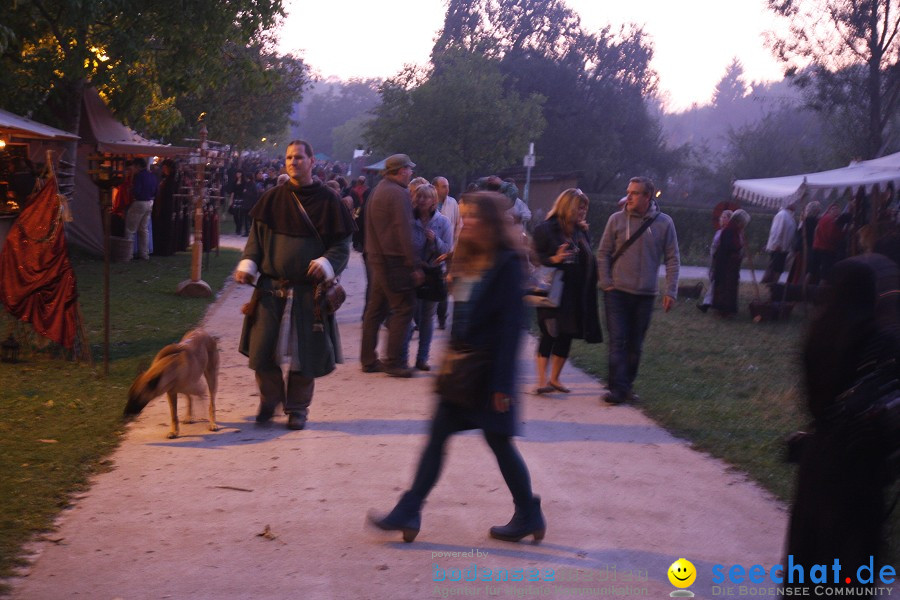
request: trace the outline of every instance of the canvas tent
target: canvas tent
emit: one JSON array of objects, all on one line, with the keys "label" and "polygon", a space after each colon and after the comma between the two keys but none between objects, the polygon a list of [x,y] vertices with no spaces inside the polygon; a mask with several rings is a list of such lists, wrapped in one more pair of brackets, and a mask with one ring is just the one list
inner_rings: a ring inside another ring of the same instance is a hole
[{"label": "canvas tent", "polygon": [[821,200],[833,195],[841,195],[848,191],[852,193],[862,187],[868,195],[875,188],[883,190],[890,186],[897,190],[900,185],[900,153],[896,153],[876,159],[855,162],[846,167],[814,173],[772,178],[736,180],[733,185],[733,193],[734,197],[759,205],[775,208],[780,208],[783,204],[801,200],[805,197],[810,200]]},{"label": "canvas tent", "polygon": [[163,145],[147,140],[117,120],[100,96],[95,87],[85,89],[79,131],[81,138],[78,147],[74,196],[70,205],[73,221],[66,224],[66,234],[70,243],[98,255],[103,253],[103,232],[102,217],[98,202],[99,192],[89,176],[88,156],[97,152],[133,156],[171,156],[186,155],[192,152],[191,148]]},{"label": "canvas tent", "polygon": [[375,172],[379,172],[385,169],[387,157],[377,162],[363,167],[362,171]]},{"label": "canvas tent", "polygon": [[45,125],[0,109],[0,133],[13,138],[66,141],[79,139],[77,135]]}]

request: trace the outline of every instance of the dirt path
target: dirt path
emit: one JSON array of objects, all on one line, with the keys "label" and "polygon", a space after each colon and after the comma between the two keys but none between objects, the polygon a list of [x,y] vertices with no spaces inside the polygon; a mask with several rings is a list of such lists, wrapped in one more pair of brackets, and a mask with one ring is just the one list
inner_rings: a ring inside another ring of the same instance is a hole
[{"label": "dirt path", "polygon": [[[364,276],[358,254],[342,280],[350,295],[339,315],[346,363],[318,382],[307,431],[287,431],[282,416],[271,429],[258,429],[252,422],[258,399],[252,373],[236,348],[241,322],[239,308],[249,297],[249,288],[230,285],[208,312],[203,325],[220,339],[221,367],[217,433],[207,432],[205,421],[182,426],[182,438],[167,441],[167,406],[162,397],[152,402],[131,428],[113,459],[115,469],[102,475],[59,519],[59,530],[35,547],[35,562],[27,576],[14,582],[13,598],[24,600],[74,598],[139,600],[144,599],[418,598],[497,594],[518,597],[667,597],[673,589],[666,576],[669,565],[682,555],[692,561],[700,574],[691,589],[699,597],[713,597],[712,565],[771,565],[779,561],[786,522],[784,507],[727,465],[694,451],[631,407],[600,405],[601,384],[569,366],[563,376],[574,392],[539,397],[523,393],[534,387],[531,339],[521,352],[524,428],[518,445],[531,470],[535,491],[541,495],[549,529],[542,545],[504,543],[487,537],[489,525],[506,523],[512,511],[511,500],[487,446],[477,434],[460,435],[451,442],[443,475],[424,509],[422,531],[413,545],[363,526],[367,508],[388,509],[410,481],[433,406],[431,374],[405,381],[360,371],[358,360]],[[500,569],[524,569],[526,581],[484,582]],[[446,332],[437,331],[431,363],[437,363]],[[478,582],[450,581],[474,574]]]}]

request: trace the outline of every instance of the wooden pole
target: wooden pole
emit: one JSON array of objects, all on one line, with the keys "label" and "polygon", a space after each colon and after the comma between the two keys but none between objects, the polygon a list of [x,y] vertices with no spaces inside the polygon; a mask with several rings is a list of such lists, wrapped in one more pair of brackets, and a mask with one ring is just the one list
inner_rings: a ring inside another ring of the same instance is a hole
[{"label": "wooden pole", "polygon": [[205,175],[207,156],[207,137],[208,133],[206,127],[202,124],[200,132],[200,143],[197,161],[195,165],[195,179],[193,188],[194,236],[192,248],[191,278],[180,283],[175,290],[177,294],[189,297],[211,297],[213,293],[209,285],[201,279],[203,242],[203,205],[205,190]]},{"label": "wooden pole", "polygon": [[103,342],[103,375],[108,377],[109,371],[110,321],[110,268],[111,246],[110,201],[110,197],[111,190],[107,187],[101,187],[100,191],[103,222],[104,250],[104,273],[103,277],[104,285],[104,297],[103,320],[104,333]]}]

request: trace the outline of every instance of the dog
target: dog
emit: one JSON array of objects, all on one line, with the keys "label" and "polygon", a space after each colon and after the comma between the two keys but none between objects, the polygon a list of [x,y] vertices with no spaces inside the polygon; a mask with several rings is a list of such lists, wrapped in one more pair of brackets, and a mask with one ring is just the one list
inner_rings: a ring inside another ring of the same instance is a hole
[{"label": "dog", "polygon": [[216,340],[202,329],[195,329],[188,332],[179,343],[167,345],[158,352],[148,370],[138,376],[130,388],[124,414],[126,418],[138,415],[151,400],[163,394],[168,394],[171,424],[167,438],[171,439],[178,438],[179,428],[177,416],[177,394],[181,393],[187,396],[187,415],[183,423],[192,423],[192,396],[202,396],[205,392],[202,378],[205,378],[209,394],[209,431],[217,431],[218,427],[215,420],[215,401],[219,363],[219,358]]}]

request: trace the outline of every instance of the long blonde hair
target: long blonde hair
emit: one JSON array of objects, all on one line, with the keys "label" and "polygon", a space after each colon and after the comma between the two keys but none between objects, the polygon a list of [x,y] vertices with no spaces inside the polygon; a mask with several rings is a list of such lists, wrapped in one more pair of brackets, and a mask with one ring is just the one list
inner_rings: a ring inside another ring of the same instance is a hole
[{"label": "long blonde hair", "polygon": [[578,225],[577,218],[577,214],[581,204],[589,205],[589,198],[580,189],[574,188],[568,188],[561,193],[556,199],[552,207],[548,213],[546,219],[556,217],[564,231],[569,235],[573,234],[576,226]]},{"label": "long blonde hair", "polygon": [[518,234],[506,212],[508,198],[499,192],[483,191],[465,192],[459,199],[460,206],[473,205],[480,220],[485,224],[489,231],[484,239],[490,243],[486,250],[470,241],[465,237],[460,237],[453,255],[451,275],[470,274],[477,270],[476,264],[481,263],[487,254],[487,264],[493,264],[495,256],[499,251],[507,249],[516,251],[521,256],[525,256],[520,234]]}]

